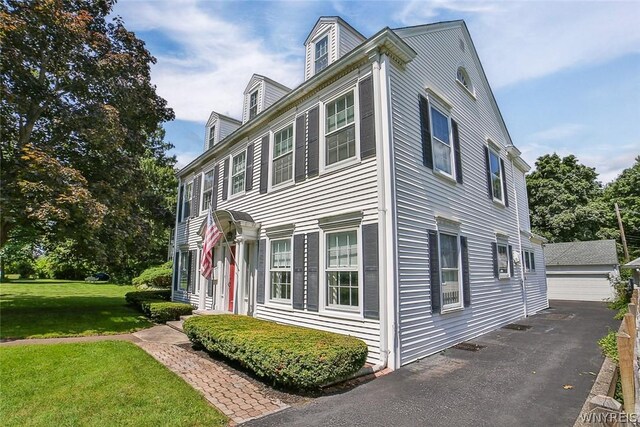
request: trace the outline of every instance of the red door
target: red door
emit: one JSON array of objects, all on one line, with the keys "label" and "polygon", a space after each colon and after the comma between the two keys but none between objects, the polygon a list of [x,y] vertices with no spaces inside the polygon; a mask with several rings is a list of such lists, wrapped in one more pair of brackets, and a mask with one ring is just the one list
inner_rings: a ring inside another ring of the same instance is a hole
[{"label": "red door", "polygon": [[234,299],[235,293],[234,294],[235,286],[235,246],[230,246],[229,249],[230,253],[230,257],[229,261],[230,265],[229,270],[229,284],[228,305],[228,311],[233,312],[234,303]]}]

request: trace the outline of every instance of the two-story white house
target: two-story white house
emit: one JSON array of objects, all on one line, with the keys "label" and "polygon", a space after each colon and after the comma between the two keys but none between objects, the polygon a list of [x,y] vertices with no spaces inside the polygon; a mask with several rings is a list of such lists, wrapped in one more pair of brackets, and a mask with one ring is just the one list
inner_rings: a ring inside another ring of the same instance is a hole
[{"label": "two-story white house", "polygon": [[[367,39],[339,17],[321,17],[305,41],[306,55],[303,83],[292,90],[262,75],[253,75],[245,91],[242,120],[236,120],[213,112],[207,122],[204,152],[179,172],[173,300],[190,302],[199,309],[237,313],[280,322],[352,335],[368,343],[370,363],[393,369],[482,334],[548,307],[542,241],[530,232],[525,176],[529,168],[510,138],[464,21],[455,21],[395,29],[385,28]],[[216,267],[211,281],[199,273],[204,222],[210,209],[224,236],[213,252]]]}]

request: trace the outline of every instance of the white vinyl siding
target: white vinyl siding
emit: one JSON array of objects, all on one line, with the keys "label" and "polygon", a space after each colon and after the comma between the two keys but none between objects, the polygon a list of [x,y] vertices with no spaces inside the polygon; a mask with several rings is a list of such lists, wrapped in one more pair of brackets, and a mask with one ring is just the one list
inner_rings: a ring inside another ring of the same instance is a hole
[{"label": "white vinyl siding", "polygon": [[273,300],[283,300],[290,301],[292,292],[292,261],[291,238],[284,239],[272,240],[270,248],[270,268],[269,272],[270,286],[270,298]]},{"label": "white vinyl siding", "polygon": [[326,303],[329,307],[355,309],[359,308],[359,290],[358,253],[357,230],[326,233],[326,252],[325,271],[326,275],[327,297]]},{"label": "white vinyl siding", "polygon": [[290,125],[274,134],[272,169],[272,185],[275,186],[292,180],[293,176],[293,148],[294,144],[293,139],[293,125]]},{"label": "white vinyl siding", "polygon": [[343,95],[336,99],[329,102],[325,105],[325,165],[330,165],[347,160],[356,156],[355,108],[354,101],[354,93],[352,89],[347,94]]},{"label": "white vinyl siding", "polygon": [[230,194],[233,195],[241,193],[245,191],[245,182],[246,160],[246,151],[242,151],[234,156],[232,156],[231,160],[230,189],[231,189]]}]

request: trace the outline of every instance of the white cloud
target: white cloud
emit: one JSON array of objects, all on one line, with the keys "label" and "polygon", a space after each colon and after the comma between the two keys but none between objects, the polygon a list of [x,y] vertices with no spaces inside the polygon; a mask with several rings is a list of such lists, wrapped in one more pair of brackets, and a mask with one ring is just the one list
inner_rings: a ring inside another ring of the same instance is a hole
[{"label": "white cloud", "polygon": [[528,140],[535,141],[556,141],[577,136],[587,129],[585,125],[573,123],[567,123],[565,124],[561,124],[545,130],[539,131],[527,137]]},{"label": "white cloud", "polygon": [[181,169],[187,165],[202,153],[201,152],[185,151],[179,151],[175,153],[176,157],[176,168]]},{"label": "white cloud", "polygon": [[640,32],[636,30],[640,17],[640,3],[627,1],[561,1],[461,2],[449,0],[440,0],[435,2],[425,3],[418,1],[410,2],[396,17],[405,25],[420,24],[439,17],[441,13],[455,13],[465,18],[493,87],[498,88],[579,66],[601,63],[627,54],[640,52]]},{"label": "white cloud", "polygon": [[224,20],[210,10],[205,10],[194,0],[181,1],[125,2],[118,5],[116,12],[123,16],[127,27],[136,31],[155,31],[179,47],[179,53],[172,52],[156,53],[158,63],[153,67],[152,78],[157,87],[158,94],[166,99],[174,110],[178,119],[204,123],[212,110],[235,117],[240,117],[242,106],[242,94],[253,73],[263,74],[290,87],[298,84],[302,77],[302,64],[299,58],[292,59],[289,53],[278,53],[266,48],[265,42],[240,25]]}]

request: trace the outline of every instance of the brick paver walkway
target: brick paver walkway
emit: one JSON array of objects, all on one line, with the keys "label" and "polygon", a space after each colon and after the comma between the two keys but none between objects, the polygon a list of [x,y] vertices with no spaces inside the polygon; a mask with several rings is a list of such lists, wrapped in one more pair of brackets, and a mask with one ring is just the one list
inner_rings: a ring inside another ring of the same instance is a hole
[{"label": "brick paver walkway", "polygon": [[139,342],[137,344],[164,365],[180,376],[192,386],[203,394],[208,401],[219,409],[232,420],[234,424],[243,422],[277,412],[289,406],[277,399],[267,397],[249,381],[226,368],[175,345],[155,342]]}]

